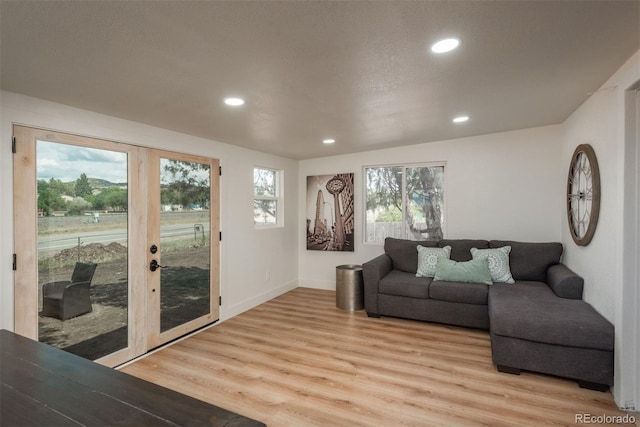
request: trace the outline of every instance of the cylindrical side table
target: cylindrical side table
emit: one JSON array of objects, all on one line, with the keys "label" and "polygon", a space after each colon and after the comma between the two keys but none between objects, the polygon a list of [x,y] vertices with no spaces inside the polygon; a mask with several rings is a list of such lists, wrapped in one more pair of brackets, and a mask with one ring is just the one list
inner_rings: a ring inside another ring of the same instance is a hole
[{"label": "cylindrical side table", "polygon": [[336,306],[340,309],[350,311],[360,310],[364,308],[364,288],[362,272],[362,265],[341,265],[336,267]]}]

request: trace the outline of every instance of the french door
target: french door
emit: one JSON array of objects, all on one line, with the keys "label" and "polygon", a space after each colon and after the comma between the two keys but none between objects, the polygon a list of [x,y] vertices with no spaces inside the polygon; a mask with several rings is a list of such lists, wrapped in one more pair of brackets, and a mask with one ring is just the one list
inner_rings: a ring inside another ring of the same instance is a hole
[{"label": "french door", "polygon": [[217,160],[19,126],[14,126],[16,152],[14,156],[15,332],[110,366],[115,366],[218,319],[219,275],[219,189]]},{"label": "french door", "polygon": [[212,220],[214,214],[218,219],[218,188],[219,164],[217,160],[150,149],[147,157],[149,161],[148,182],[149,187],[148,204],[149,208],[147,225],[148,229],[147,247],[148,287],[149,303],[147,348],[153,348],[172,340],[218,319],[219,305],[218,267],[219,229],[217,220]]}]

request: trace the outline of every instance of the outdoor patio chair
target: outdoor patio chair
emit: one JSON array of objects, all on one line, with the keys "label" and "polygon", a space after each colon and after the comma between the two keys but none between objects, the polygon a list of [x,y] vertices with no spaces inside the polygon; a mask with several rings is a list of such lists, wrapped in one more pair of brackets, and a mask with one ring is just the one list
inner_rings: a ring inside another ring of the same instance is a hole
[{"label": "outdoor patio chair", "polygon": [[92,311],[92,307],[89,293],[91,282],[97,266],[94,262],[90,264],[77,262],[75,265],[70,281],[59,281],[47,283],[43,285],[43,306],[41,315],[45,316],[58,318],[64,320],[78,316]]}]

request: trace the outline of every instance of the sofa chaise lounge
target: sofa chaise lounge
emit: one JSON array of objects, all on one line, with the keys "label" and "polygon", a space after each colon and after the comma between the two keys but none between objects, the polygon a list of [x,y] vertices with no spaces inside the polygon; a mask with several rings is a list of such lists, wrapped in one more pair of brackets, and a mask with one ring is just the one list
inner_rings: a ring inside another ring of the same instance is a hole
[{"label": "sofa chaise lounge", "polygon": [[[563,246],[559,243],[532,243],[492,240],[466,240],[414,241],[386,238],[384,247],[385,253],[363,264],[366,313],[371,317],[389,316],[490,330],[493,361],[501,372],[519,374],[521,369],[576,379],[582,387],[603,391],[613,384],[614,326],[582,299],[583,279],[560,262]],[[418,266],[418,245],[425,247],[450,247],[450,259],[458,262],[471,261],[471,248],[486,249],[510,246],[509,261],[510,271],[515,284],[500,283],[486,284],[436,280],[430,277],[415,277]]]}]

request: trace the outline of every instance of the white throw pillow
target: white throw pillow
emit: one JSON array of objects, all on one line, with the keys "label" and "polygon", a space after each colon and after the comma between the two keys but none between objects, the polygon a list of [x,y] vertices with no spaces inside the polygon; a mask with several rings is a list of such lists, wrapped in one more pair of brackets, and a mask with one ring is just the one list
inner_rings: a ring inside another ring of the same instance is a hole
[{"label": "white throw pillow", "polygon": [[515,282],[510,271],[509,256],[511,250],[511,246],[503,246],[503,247],[491,249],[483,249],[471,248],[471,252],[473,259],[478,259],[485,258],[488,260],[489,268],[493,282],[507,283],[511,284]]},{"label": "white throw pillow", "polygon": [[443,258],[450,259],[451,246],[446,246],[442,248],[426,247],[419,245],[417,246],[418,256],[418,264],[416,277],[434,277],[436,272],[436,266],[439,258]]}]

